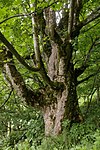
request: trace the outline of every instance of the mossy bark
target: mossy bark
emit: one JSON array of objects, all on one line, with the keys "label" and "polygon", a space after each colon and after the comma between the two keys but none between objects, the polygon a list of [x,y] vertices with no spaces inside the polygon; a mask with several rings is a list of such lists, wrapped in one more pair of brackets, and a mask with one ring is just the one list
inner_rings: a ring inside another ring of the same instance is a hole
[{"label": "mossy bark", "polygon": [[[57,98],[56,102],[53,103],[49,105],[45,106],[44,105],[43,112],[44,119],[45,125],[45,135],[48,136],[54,136],[60,134],[62,131],[62,121],[65,119],[69,119],[71,124],[75,122],[82,122],[83,120],[83,118],[80,111],[78,103],[77,95],[76,90],[76,86],[74,82],[73,84],[72,78],[69,82],[71,83],[66,84],[65,88],[62,92],[62,90],[59,90],[56,96]],[[51,99],[52,101],[52,98]]]},{"label": "mossy bark", "polygon": [[[64,88],[62,88],[58,90],[54,90],[53,93],[56,93],[56,101],[46,106],[46,104],[43,109],[43,113],[45,125],[45,135],[47,136],[58,135],[62,130],[62,121],[65,119],[69,119],[72,125],[73,122],[79,122],[83,121],[83,119],[79,108],[77,96],[76,87],[77,79],[75,75],[74,66],[72,62],[70,61],[68,63],[68,58],[66,64],[66,55],[71,57],[68,53],[72,50],[68,48],[72,48],[70,45],[66,47],[67,53],[67,55],[65,52],[65,55],[63,54],[60,55],[60,58],[57,57],[59,57],[58,53],[59,49],[58,50],[57,44],[53,44],[52,42],[52,53],[50,57],[49,58],[48,69],[48,73],[51,80],[54,81],[62,82],[64,84]],[[51,100],[52,102],[52,98],[53,98],[52,96]],[[69,61],[70,59],[69,57]],[[50,99],[49,100],[50,102]]]}]

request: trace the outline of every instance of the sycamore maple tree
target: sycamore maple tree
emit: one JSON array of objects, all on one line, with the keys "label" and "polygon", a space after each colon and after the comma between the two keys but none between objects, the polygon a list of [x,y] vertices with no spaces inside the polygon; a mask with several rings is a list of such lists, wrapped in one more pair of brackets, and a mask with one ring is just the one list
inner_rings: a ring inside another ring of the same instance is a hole
[{"label": "sycamore maple tree", "polygon": [[[99,71],[99,49],[100,39],[99,35],[100,27],[99,23],[100,21],[100,6],[98,7],[99,2],[92,0],[54,0],[50,1],[34,0],[30,0],[25,1],[19,0],[11,1],[13,0],[2,0],[0,3],[1,10],[0,11],[1,18],[0,21],[0,67],[7,80],[9,85],[24,102],[33,107],[38,108],[42,112],[44,120],[45,128],[45,135],[58,135],[62,130],[61,124],[64,119],[69,119],[71,123],[76,122],[83,122],[83,117],[80,111],[77,94],[77,86],[87,80],[91,77],[96,75]],[[18,68],[19,62],[22,67],[28,70],[27,80],[31,77],[37,75],[37,80],[32,80],[33,84],[33,87],[27,86],[26,82],[21,72],[21,69]],[[34,87],[36,81],[42,86],[35,89]],[[85,75],[85,78],[81,78],[85,71],[90,72]],[[94,68],[94,72],[90,71]],[[92,64],[95,66],[92,68]]]}]

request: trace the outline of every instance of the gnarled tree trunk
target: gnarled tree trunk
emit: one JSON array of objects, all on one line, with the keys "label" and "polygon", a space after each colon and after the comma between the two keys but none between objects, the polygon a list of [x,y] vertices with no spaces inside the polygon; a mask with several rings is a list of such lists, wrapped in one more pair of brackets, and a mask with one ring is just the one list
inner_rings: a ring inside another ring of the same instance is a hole
[{"label": "gnarled tree trunk", "polygon": [[62,122],[64,118],[68,119],[72,122],[78,122],[82,121],[83,118],[82,118],[79,107],[78,102],[76,90],[76,80],[74,68],[72,63],[69,64],[69,67],[68,69],[66,65],[66,59],[62,56],[59,61],[58,54],[58,48],[57,44],[52,44],[52,52],[50,58],[49,56],[48,68],[48,72],[50,79],[54,81],[63,82],[64,84],[64,89],[63,87],[58,90],[52,90],[52,92],[55,96],[56,94],[56,101],[52,102],[52,96],[51,99],[51,104],[43,107],[43,113],[45,125],[45,133],[47,136],[50,135],[58,135],[62,130]]},{"label": "gnarled tree trunk", "polygon": [[[65,85],[58,89],[53,89],[49,86],[46,87],[46,89],[42,89],[42,92],[35,92],[27,88],[21,75],[17,70],[14,64],[13,58],[12,55],[9,51],[7,51],[6,57],[10,59],[11,60],[10,63],[8,63],[4,64],[4,68],[6,75],[9,79],[11,83],[11,85],[16,91],[19,97],[21,97],[27,104],[33,106],[33,107],[37,107],[42,110],[45,126],[45,135],[47,136],[54,135],[58,135],[62,130],[62,122],[64,118],[68,119],[72,122],[78,122],[82,121],[82,117],[81,117],[79,108],[78,103],[77,95],[76,90],[76,81],[74,68],[72,63],[71,62],[68,69],[65,63],[66,63],[66,58],[65,60],[62,56],[59,61],[58,57],[58,49],[57,44],[53,43],[52,46],[52,52],[49,58],[48,65],[48,74],[51,80],[57,82],[61,82]],[[67,69],[67,74],[66,71],[66,67]]]}]

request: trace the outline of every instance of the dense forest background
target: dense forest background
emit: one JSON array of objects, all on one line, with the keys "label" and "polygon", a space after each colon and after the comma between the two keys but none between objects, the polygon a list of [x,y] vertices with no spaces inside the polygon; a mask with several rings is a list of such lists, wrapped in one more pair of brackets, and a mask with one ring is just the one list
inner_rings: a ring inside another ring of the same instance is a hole
[{"label": "dense forest background", "polygon": [[95,150],[100,150],[100,2],[97,0],[41,0],[0,0],[0,149],[3,150],[55,150],[88,150],[86,149]]}]

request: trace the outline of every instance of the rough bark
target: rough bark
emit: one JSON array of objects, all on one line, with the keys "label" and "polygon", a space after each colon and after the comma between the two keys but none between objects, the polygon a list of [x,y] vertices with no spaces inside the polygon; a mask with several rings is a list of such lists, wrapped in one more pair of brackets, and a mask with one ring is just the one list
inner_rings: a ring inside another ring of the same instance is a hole
[{"label": "rough bark", "polygon": [[3,66],[3,71],[10,82],[11,86],[15,90],[17,94],[22,100],[22,102],[32,106],[37,106],[40,102],[41,104],[42,97],[43,99],[41,92],[36,92],[36,93],[33,91],[27,88],[26,86],[23,78],[16,68],[13,60],[13,56],[11,52],[7,50],[5,51],[6,55],[5,53],[6,57],[6,62]]},{"label": "rough bark", "polygon": [[77,95],[76,90],[76,84],[77,78],[76,78],[73,64],[71,62],[71,53],[73,49],[72,46],[71,47],[69,42],[69,46],[62,46],[63,52],[64,53],[61,53],[58,44],[53,41],[51,41],[52,50],[49,58],[48,67],[48,74],[51,80],[53,81],[62,82],[64,85],[64,90],[63,88],[58,90],[57,92],[53,91],[54,94],[55,92],[56,97],[56,101],[55,101],[48,106],[43,107],[43,113],[45,125],[45,132],[46,136],[53,135],[58,135],[62,130],[61,125],[64,118],[68,119],[72,122],[71,123],[75,122],[79,122],[83,121],[83,119],[81,115],[78,103]]},{"label": "rough bark", "polygon": [[[61,125],[64,118],[68,119],[72,122],[70,123],[77,122],[82,122],[83,120],[82,115],[81,115],[78,103],[77,95],[76,90],[76,79],[74,77],[74,71],[72,66],[69,70],[65,78],[64,74],[57,78],[61,81],[64,82],[65,86],[64,90],[60,89],[62,90],[57,91],[56,97],[57,99],[56,101],[48,106],[46,106],[43,108],[43,112],[45,125],[45,133],[47,136],[52,135],[58,135],[62,130]],[[63,73],[64,67],[63,70],[60,70],[60,73]],[[59,68],[62,69],[62,68],[63,67]],[[61,64],[60,65],[61,67]]]},{"label": "rough bark", "polygon": [[51,136],[58,135],[60,133],[61,133],[62,128],[61,127],[62,122],[64,118],[65,112],[65,103],[67,96],[67,92],[66,88],[63,92],[61,91],[58,92],[57,97],[57,101],[54,103],[48,106],[45,106],[43,109],[43,114],[45,125],[45,134],[46,136],[50,136],[51,134]]}]

